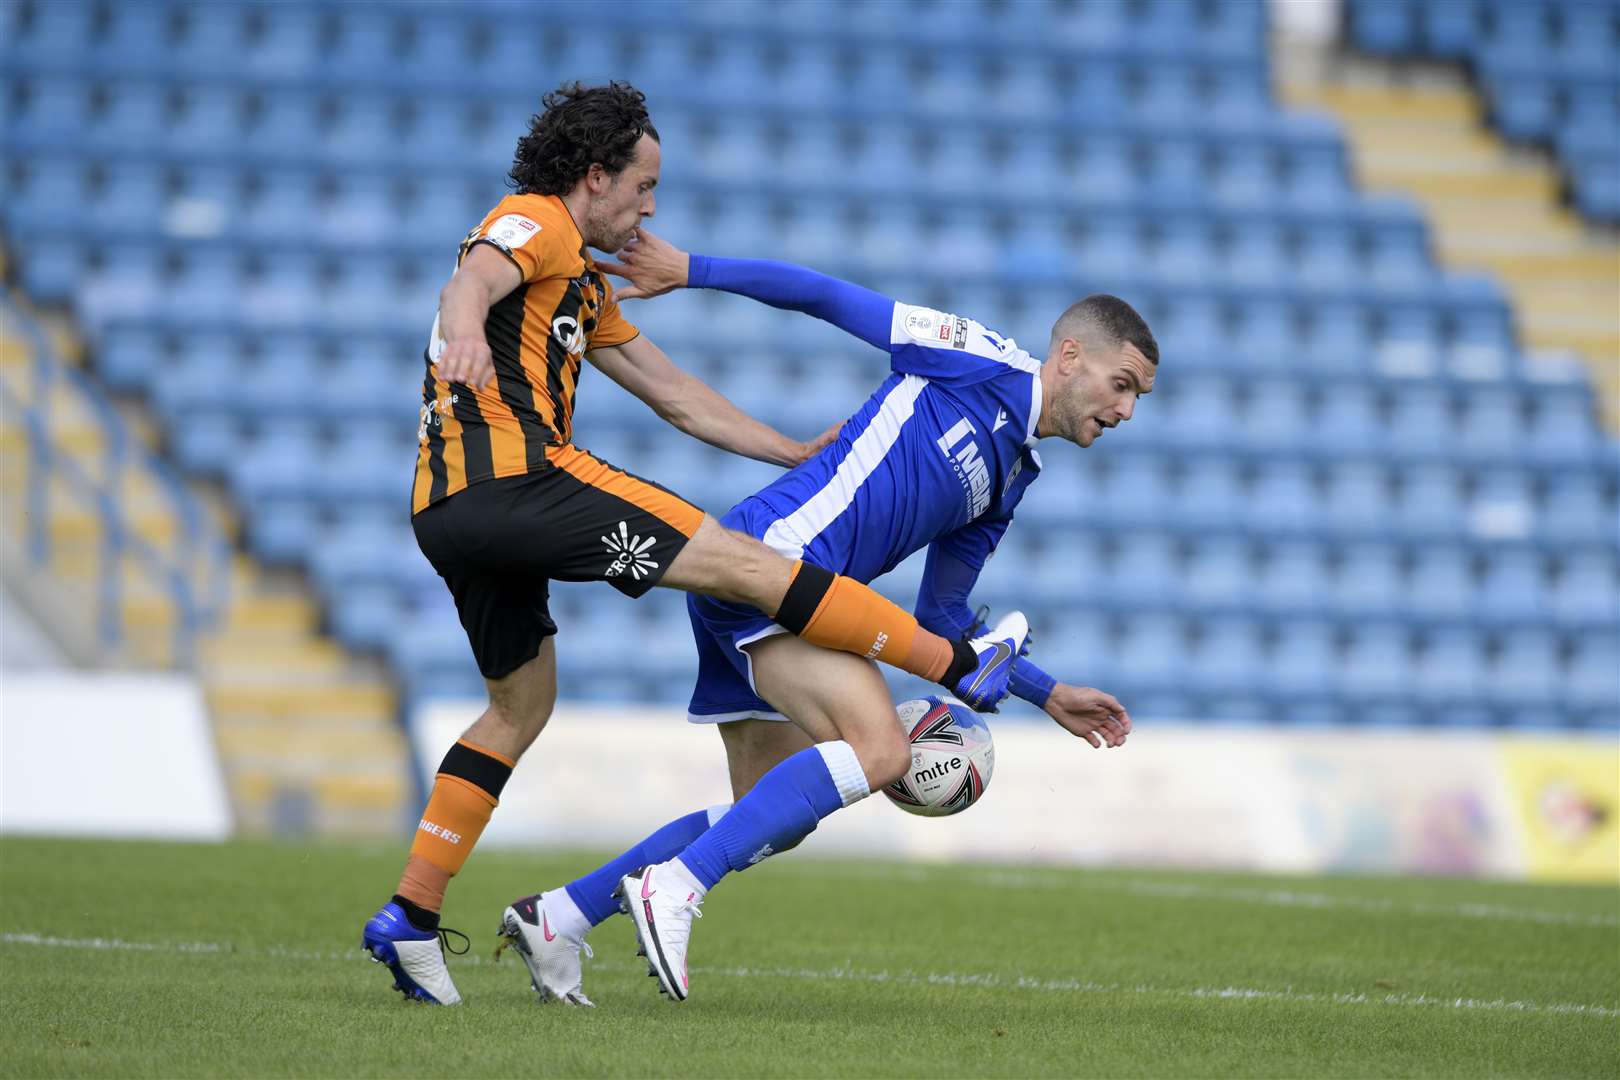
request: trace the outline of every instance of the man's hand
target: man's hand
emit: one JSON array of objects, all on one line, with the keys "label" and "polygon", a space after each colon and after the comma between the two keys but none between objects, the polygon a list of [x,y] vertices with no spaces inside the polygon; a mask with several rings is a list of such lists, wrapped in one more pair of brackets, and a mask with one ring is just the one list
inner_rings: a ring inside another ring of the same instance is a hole
[{"label": "man's hand", "polygon": [[491,351],[486,339],[480,334],[474,337],[446,343],[439,353],[436,363],[437,376],[449,383],[460,383],[477,390],[482,389],[494,379],[495,374]]},{"label": "man's hand", "polygon": [[632,238],[618,254],[618,262],[598,260],[595,265],[602,270],[631,281],[629,286],[614,291],[615,300],[656,297],[673,289],[685,287],[688,280],[689,255],[645,229],[638,228]]},{"label": "man's hand", "polygon": [[1052,691],[1044,708],[1062,727],[1099,748],[1104,744],[1112,748],[1123,745],[1131,729],[1131,721],[1124,707],[1112,696],[1099,690],[1058,683]]},{"label": "man's hand", "polygon": [[844,421],[838,421],[814,439],[801,444],[802,452],[797,464],[809,459],[826,447],[836,439],[843,425]]}]

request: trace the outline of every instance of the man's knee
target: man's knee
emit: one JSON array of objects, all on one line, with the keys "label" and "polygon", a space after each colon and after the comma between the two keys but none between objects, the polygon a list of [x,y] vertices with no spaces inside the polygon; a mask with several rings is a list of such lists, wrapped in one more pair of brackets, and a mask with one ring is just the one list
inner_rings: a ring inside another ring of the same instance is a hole
[{"label": "man's knee", "polygon": [[867,779],[869,789],[875,791],[900,779],[911,765],[910,747],[897,723],[892,731],[881,730],[851,743]]},{"label": "man's knee", "polygon": [[716,525],[712,530],[704,530],[693,540],[703,545],[700,552],[702,571],[693,583],[698,589],[725,601],[746,604],[768,612],[773,611],[781,599],[791,573],[789,563],[757,539]]}]

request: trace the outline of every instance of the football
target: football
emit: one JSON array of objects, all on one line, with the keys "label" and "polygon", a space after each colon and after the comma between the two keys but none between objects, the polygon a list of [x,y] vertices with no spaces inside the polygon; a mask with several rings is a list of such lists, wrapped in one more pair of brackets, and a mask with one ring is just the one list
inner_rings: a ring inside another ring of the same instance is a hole
[{"label": "football", "polygon": [[922,816],[949,816],[965,810],[981,797],[993,773],[994,749],[990,730],[982,718],[961,702],[949,697],[930,696],[902,702],[897,708],[899,720],[911,743],[911,766],[906,775],[884,789],[884,794],[901,809]]}]

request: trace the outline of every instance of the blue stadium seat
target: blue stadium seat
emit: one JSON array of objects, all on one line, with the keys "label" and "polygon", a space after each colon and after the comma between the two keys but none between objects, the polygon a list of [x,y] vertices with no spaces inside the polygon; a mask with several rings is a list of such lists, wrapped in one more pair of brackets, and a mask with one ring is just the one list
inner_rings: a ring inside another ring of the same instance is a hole
[{"label": "blue stadium seat", "polygon": [[1187,601],[1201,607],[1227,608],[1247,605],[1251,597],[1257,574],[1253,553],[1248,542],[1240,539],[1216,537],[1199,542],[1194,549],[1188,563],[1182,588]]},{"label": "blue stadium seat", "polygon": [[1303,285],[1310,289],[1340,294],[1357,284],[1364,271],[1357,251],[1355,237],[1349,224],[1324,223],[1305,231],[1294,269]]},{"label": "blue stadium seat", "polygon": [[248,547],[255,556],[277,566],[293,565],[304,562],[315,549],[322,530],[315,507],[299,493],[265,499],[255,504],[255,512],[245,524]]},{"label": "blue stadium seat", "polygon": [[1620,621],[1620,560],[1613,551],[1615,516],[1611,513],[1608,519],[1608,534],[1598,540],[1611,546],[1607,548],[1579,548],[1563,556],[1561,569],[1551,590],[1550,603],[1554,615],[1561,623],[1579,625],[1604,624],[1613,626]]},{"label": "blue stadium seat", "polygon": [[1243,413],[1242,434],[1246,445],[1277,455],[1293,454],[1314,441],[1313,413],[1308,392],[1304,385],[1296,382],[1272,382],[1251,388],[1248,397],[1248,403]]},{"label": "blue stadium seat", "polygon": [[1370,384],[1335,384],[1326,389],[1321,396],[1320,405],[1312,425],[1312,443],[1337,455],[1353,456],[1376,449],[1383,438],[1384,430],[1377,391]]},{"label": "blue stadium seat", "polygon": [[166,133],[174,119],[166,89],[156,83],[120,81],[108,85],[105,107],[96,112],[81,131],[85,147],[101,153],[121,152],[144,153],[163,144]]},{"label": "blue stadium seat", "polygon": [[1413,650],[1409,631],[1398,624],[1358,621],[1350,636],[1341,665],[1336,671],[1336,682],[1341,695],[1362,707],[1384,705],[1408,700],[1413,680]]},{"label": "blue stadium seat", "polygon": [[1179,681],[1187,649],[1187,629],[1182,619],[1170,615],[1142,614],[1127,618],[1123,626],[1114,669],[1120,679],[1127,685],[1174,684]]},{"label": "blue stadium seat", "polygon": [[1328,470],[1328,498],[1321,526],[1341,534],[1374,534],[1390,531],[1395,508],[1388,470],[1371,462],[1345,458]]},{"label": "blue stadium seat", "polygon": [[1418,654],[1411,682],[1411,689],[1420,702],[1432,706],[1477,700],[1486,671],[1484,639],[1476,630],[1459,627],[1448,627],[1430,634],[1426,647]]},{"label": "blue stadium seat", "polygon": [[1597,425],[1593,402],[1582,385],[1561,391],[1547,390],[1535,395],[1524,448],[1533,461],[1569,466],[1586,463],[1591,460],[1602,444],[1603,434]]},{"label": "blue stadium seat", "polygon": [[1549,711],[1549,704],[1559,699],[1562,677],[1558,640],[1551,632],[1534,629],[1513,629],[1503,635],[1493,662],[1486,673],[1485,688],[1495,704],[1508,707],[1510,715],[1528,721],[1538,720]]},{"label": "blue stadium seat", "polygon": [[188,470],[203,475],[219,475],[224,471],[225,465],[246,440],[243,426],[232,414],[221,412],[193,415],[174,429],[170,436],[170,444],[179,463]]},{"label": "blue stadium seat", "polygon": [[1273,461],[1258,469],[1247,503],[1247,517],[1252,526],[1264,532],[1291,532],[1300,530],[1320,516],[1322,502],[1310,469],[1304,465],[1287,461]]},{"label": "blue stadium seat", "polygon": [[1377,544],[1358,544],[1341,551],[1337,571],[1332,579],[1330,602],[1336,612],[1358,617],[1389,615],[1397,609],[1402,593],[1401,559],[1397,550],[1387,545]]},{"label": "blue stadium seat", "polygon": [[1465,619],[1472,615],[1478,601],[1479,585],[1474,573],[1473,559],[1468,550],[1460,547],[1425,547],[1416,550],[1404,592],[1404,606],[1410,614],[1420,619],[1449,620]]},{"label": "blue stadium seat", "polygon": [[1339,661],[1335,632],[1330,624],[1322,621],[1308,620],[1288,620],[1279,624],[1267,674],[1266,685],[1270,692],[1286,702],[1315,703],[1328,696]]},{"label": "blue stadium seat", "polygon": [[1425,0],[1422,6],[1423,38],[1426,50],[1436,56],[1454,58],[1470,55],[1483,39],[1482,16],[1483,4],[1476,0]]},{"label": "blue stadium seat", "polygon": [[[1234,460],[1219,457],[1199,456],[1188,460],[1179,485],[1174,510],[1177,517],[1188,527],[1196,530],[1224,526],[1232,523],[1246,503],[1240,468]],[[1151,403],[1143,410],[1151,409]]]},{"label": "blue stadium seat", "polygon": [[1349,7],[1352,38],[1357,46],[1370,52],[1385,54],[1398,54],[1411,51],[1417,42],[1416,6],[1408,3],[1360,3]]},{"label": "blue stadium seat", "polygon": [[1295,347],[1298,339],[1293,311],[1288,304],[1271,300],[1252,299],[1243,305],[1239,321],[1230,341],[1232,347],[1239,355],[1254,356],[1267,356],[1290,350]]},{"label": "blue stadium seat", "polygon": [[1549,607],[1548,587],[1541,557],[1532,551],[1505,551],[1491,555],[1486,564],[1481,582],[1480,599],[1481,611],[1488,616],[1507,622],[1517,623],[1538,621],[1547,615]]},{"label": "blue stadium seat", "polygon": [[236,147],[243,133],[245,109],[242,102],[234,92],[216,87],[194,89],[181,96],[179,108],[173,119],[165,126],[162,145],[171,156],[183,160],[187,155],[228,153]]},{"label": "blue stadium seat", "polygon": [[[16,115],[6,137],[32,148],[56,147],[65,150],[71,149],[70,133],[84,130],[90,126],[92,117],[90,88],[83,80],[63,77],[39,76],[22,83],[26,90],[25,103]],[[66,7],[70,5],[52,5],[52,7]]]},{"label": "blue stadium seat", "polygon": [[1564,699],[1576,708],[1613,710],[1620,697],[1620,638],[1611,633],[1582,635],[1575,638],[1569,664],[1564,676],[1562,691]]},{"label": "blue stadium seat", "polygon": [[1452,395],[1440,385],[1410,385],[1399,389],[1391,397],[1387,437],[1390,448],[1402,456],[1421,460],[1440,458],[1454,451],[1455,443]]},{"label": "blue stadium seat", "polygon": [[1329,580],[1323,550],[1315,541],[1269,541],[1254,584],[1252,600],[1263,610],[1273,614],[1295,614],[1320,609],[1326,603]]},{"label": "blue stadium seat", "polygon": [[1166,533],[1135,531],[1120,534],[1109,576],[1112,582],[1111,595],[1128,604],[1154,605],[1173,597],[1179,590],[1179,562],[1175,541]]},{"label": "blue stadium seat", "polygon": [[[1291,270],[1284,252],[1284,242],[1280,226],[1270,222],[1256,221],[1245,225],[1234,232],[1223,262],[1226,272],[1238,283],[1256,288],[1278,285]],[[1269,187],[1256,189],[1261,196],[1269,193]]]},{"label": "blue stadium seat", "polygon": [[390,586],[346,587],[334,598],[331,611],[331,624],[338,639],[350,648],[365,652],[382,652],[405,617],[405,607],[399,592]]},{"label": "blue stadium seat", "polygon": [[[1260,623],[1245,618],[1219,618],[1202,623],[1198,645],[1188,658],[1186,676],[1188,690],[1214,698],[1233,697],[1243,698],[1253,694],[1269,672],[1265,659],[1264,636]],[[1246,703],[1241,711],[1253,714],[1260,712],[1256,706]],[[1221,710],[1204,707],[1218,718]]]},{"label": "blue stadium seat", "polygon": [[261,108],[247,133],[255,152],[271,159],[292,159],[309,154],[319,141],[318,104],[311,94],[294,91],[285,91],[264,97]]},{"label": "blue stadium seat", "polygon": [[1540,535],[1558,542],[1600,542],[1606,539],[1612,539],[1620,512],[1612,493],[1612,485],[1606,485],[1600,475],[1560,475],[1551,481],[1540,511],[1537,525]]}]

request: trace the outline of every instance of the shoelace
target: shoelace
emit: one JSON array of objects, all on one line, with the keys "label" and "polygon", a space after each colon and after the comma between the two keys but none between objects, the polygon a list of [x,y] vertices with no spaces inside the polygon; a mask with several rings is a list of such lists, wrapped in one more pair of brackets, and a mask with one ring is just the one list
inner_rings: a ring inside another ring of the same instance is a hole
[{"label": "shoelace", "polygon": [[[442,950],[453,955],[465,955],[470,949],[471,945],[469,936],[455,929],[440,927],[436,932],[439,938]],[[459,950],[454,949],[450,944],[451,934],[463,941],[463,948]]]}]

